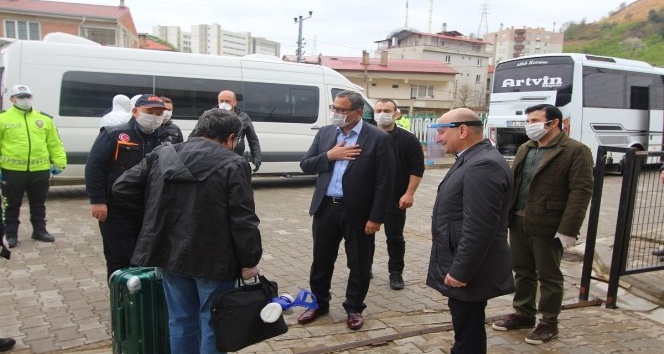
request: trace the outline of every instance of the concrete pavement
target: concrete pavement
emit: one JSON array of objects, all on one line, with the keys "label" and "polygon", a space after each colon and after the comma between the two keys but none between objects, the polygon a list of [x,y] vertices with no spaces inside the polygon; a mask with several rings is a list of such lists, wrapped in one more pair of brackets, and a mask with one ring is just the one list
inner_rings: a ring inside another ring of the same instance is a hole
[{"label": "concrete pavement", "polygon": [[[21,209],[20,247],[13,249],[11,261],[0,261],[0,278],[5,285],[0,288],[0,337],[15,337],[18,343],[12,353],[110,353],[110,314],[103,253],[97,223],[89,216],[89,206],[80,187],[54,187],[46,206],[50,230],[56,237],[56,243],[50,244],[32,242],[27,206]],[[242,353],[303,353],[326,352],[326,348],[351,353],[447,353],[453,340],[446,300],[424,284],[430,249],[430,217],[437,186],[447,169],[427,169],[413,208],[409,210],[406,229],[407,245],[405,278],[406,288],[400,292],[389,289],[386,249],[382,232],[378,234],[372,282],[366,302],[365,325],[361,331],[349,331],[345,325],[345,315],[342,305],[348,272],[342,246],[334,278],[330,314],[305,327],[295,323],[300,309],[285,317],[291,328],[287,334],[245,349]],[[619,309],[613,310],[598,306],[583,307],[564,310],[561,317],[559,338],[540,346],[528,345],[523,340],[527,331],[499,332],[488,329],[490,353],[539,352],[574,353],[660,353],[664,345],[664,311],[656,290],[664,288],[664,271],[627,277],[618,299]],[[257,178],[254,183],[257,212],[261,219],[264,253],[260,266],[262,273],[279,283],[281,292],[295,294],[301,288],[308,288],[308,273],[311,260],[311,219],[307,213],[313,187],[312,178]],[[563,265],[566,283],[565,304],[577,304],[581,259],[572,252],[584,252],[582,243],[566,255]],[[489,301],[487,317],[511,313],[511,295]],[[603,284],[594,281],[590,296],[604,298],[606,291]],[[610,260],[599,253],[597,275],[601,276]],[[603,222],[615,221],[615,206],[602,213]],[[605,200],[616,199],[619,188],[604,188]],[[602,240],[609,240],[613,231],[608,224],[600,228]],[[641,277],[652,289],[646,290],[628,281]]]}]

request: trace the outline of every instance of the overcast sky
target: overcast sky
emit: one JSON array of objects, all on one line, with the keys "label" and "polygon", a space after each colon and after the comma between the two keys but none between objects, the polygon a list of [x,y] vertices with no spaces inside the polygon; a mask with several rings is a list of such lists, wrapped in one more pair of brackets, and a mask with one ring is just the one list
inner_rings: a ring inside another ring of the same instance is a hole
[{"label": "overcast sky", "polygon": [[[375,41],[385,39],[390,32],[405,25],[406,0],[319,0],[311,1],[289,0],[125,0],[125,5],[129,7],[138,31],[151,33],[154,25],[181,26],[183,30],[190,31],[190,26],[196,24],[219,23],[224,29],[237,32],[247,31],[256,37],[263,37],[281,43],[281,54],[295,54],[299,26],[294,23],[294,17],[308,17],[308,12],[313,10],[313,17],[303,21],[303,36],[306,40],[305,55],[317,54],[347,56],[361,56],[362,50],[368,50],[372,55],[377,47]],[[506,27],[544,27],[558,31],[563,24],[570,21],[579,22],[584,18],[589,22],[596,21],[619,7],[621,3],[631,4],[635,0],[460,0],[408,0],[408,26],[424,32],[429,32],[429,5],[433,3],[431,32],[440,32],[442,23],[447,22],[447,30],[455,30],[464,34],[477,33],[482,19],[483,5],[487,4],[487,25],[489,32],[497,31],[502,23]],[[67,0],[71,2],[117,6],[121,0]],[[483,25],[480,33],[485,31]]]}]

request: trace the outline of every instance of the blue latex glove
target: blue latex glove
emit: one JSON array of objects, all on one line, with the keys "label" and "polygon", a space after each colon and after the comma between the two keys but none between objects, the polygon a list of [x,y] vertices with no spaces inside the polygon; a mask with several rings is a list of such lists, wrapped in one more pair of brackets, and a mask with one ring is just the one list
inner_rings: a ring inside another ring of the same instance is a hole
[{"label": "blue latex glove", "polygon": [[52,175],[56,175],[60,174],[63,170],[57,166],[53,165],[52,164],[50,169],[51,170],[49,170]]}]

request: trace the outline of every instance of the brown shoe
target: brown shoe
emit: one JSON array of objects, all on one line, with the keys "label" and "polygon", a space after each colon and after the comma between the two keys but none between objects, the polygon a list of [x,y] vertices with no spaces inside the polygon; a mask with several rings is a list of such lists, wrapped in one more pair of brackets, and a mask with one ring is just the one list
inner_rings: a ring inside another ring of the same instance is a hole
[{"label": "brown shoe", "polygon": [[298,317],[298,323],[302,325],[310,323],[316,320],[319,316],[324,315],[328,313],[328,310],[322,309],[318,308],[320,309],[308,309]]},{"label": "brown shoe", "polygon": [[558,336],[557,323],[549,324],[540,321],[536,328],[525,337],[526,343],[533,344],[537,345],[546,343],[550,341]]},{"label": "brown shoe", "polygon": [[361,329],[364,323],[364,319],[360,313],[348,313],[347,324],[348,328],[352,330],[357,330]]}]

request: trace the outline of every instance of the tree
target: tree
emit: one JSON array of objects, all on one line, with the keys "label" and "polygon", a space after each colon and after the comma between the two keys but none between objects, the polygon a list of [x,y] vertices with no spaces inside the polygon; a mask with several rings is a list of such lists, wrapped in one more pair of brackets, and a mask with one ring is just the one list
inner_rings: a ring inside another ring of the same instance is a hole
[{"label": "tree", "polygon": [[457,87],[456,96],[457,107],[468,107],[472,100],[474,95],[474,91],[471,86],[466,83],[464,83]]},{"label": "tree", "polygon": [[643,43],[641,39],[634,37],[630,37],[620,42],[621,47],[623,47],[628,53],[630,58],[633,57],[634,53],[639,50],[643,48],[645,48],[645,44]]}]

